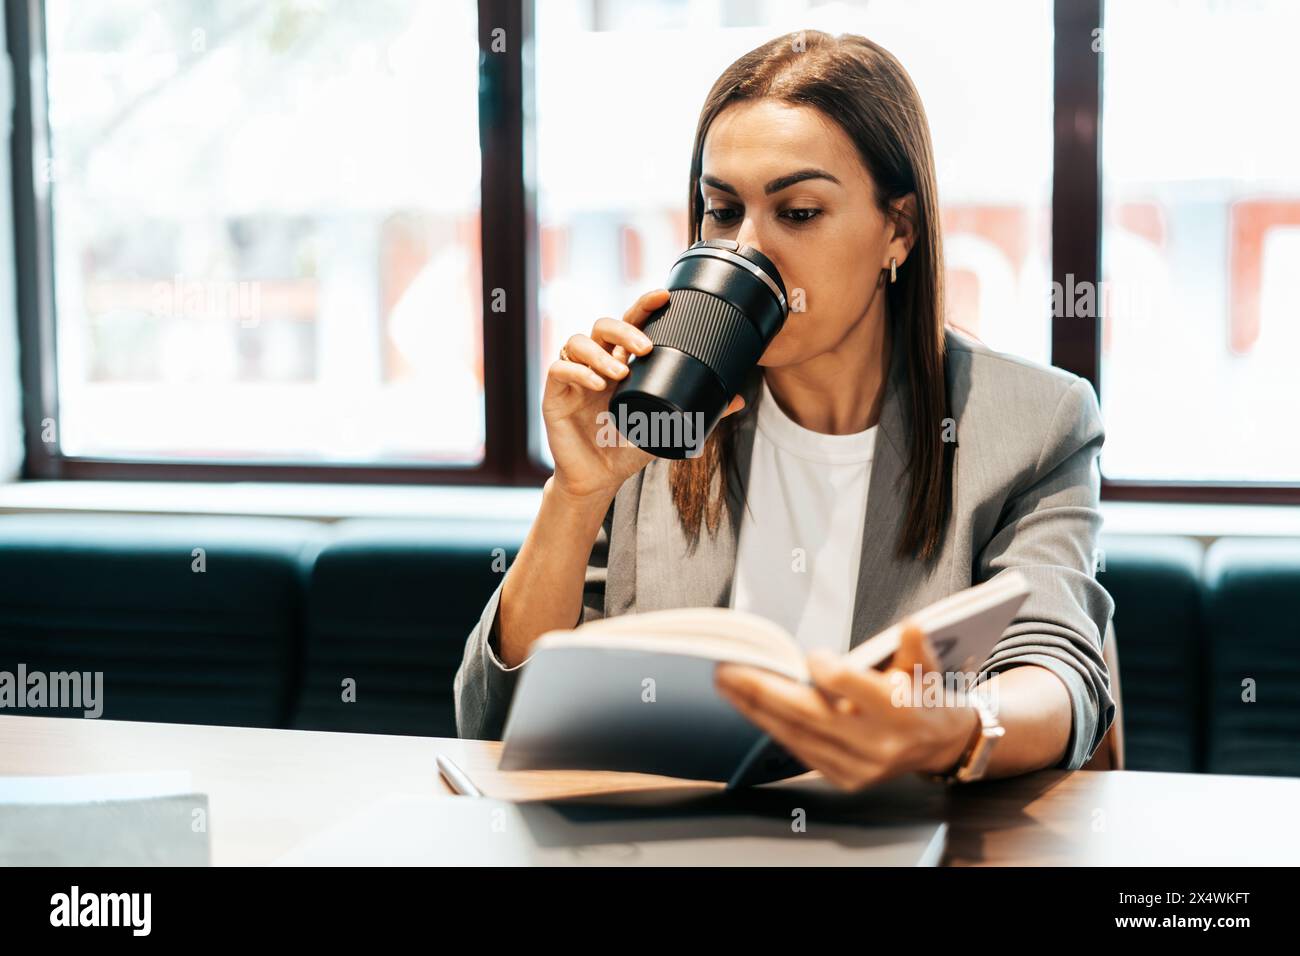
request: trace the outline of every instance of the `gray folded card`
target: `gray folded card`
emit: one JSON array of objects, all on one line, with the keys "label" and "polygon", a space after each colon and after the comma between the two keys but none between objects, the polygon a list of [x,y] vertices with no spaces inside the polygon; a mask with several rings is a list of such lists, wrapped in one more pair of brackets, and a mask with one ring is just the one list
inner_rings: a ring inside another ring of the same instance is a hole
[{"label": "gray folded card", "polygon": [[0,804],[0,866],[207,866],[211,860],[207,829],[208,799],[204,793],[75,803],[37,804]]},{"label": "gray folded card", "polygon": [[0,866],[206,866],[210,861],[208,795],[193,792],[188,771],[166,771],[50,776],[0,776]]}]

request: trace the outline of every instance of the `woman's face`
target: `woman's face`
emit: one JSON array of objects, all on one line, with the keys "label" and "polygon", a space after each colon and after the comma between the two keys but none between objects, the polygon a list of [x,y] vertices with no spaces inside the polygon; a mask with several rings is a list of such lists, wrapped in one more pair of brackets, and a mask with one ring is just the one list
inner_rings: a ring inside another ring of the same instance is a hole
[{"label": "woman's face", "polygon": [[[754,247],[773,261],[783,278],[792,307],[785,325],[763,354],[759,365],[774,367],[794,365],[835,349],[851,330],[867,317],[877,296],[883,294],[883,273],[893,255],[901,266],[911,243],[895,235],[895,223],[878,208],[873,180],[844,130],[813,108],[760,100],[730,105],[712,122],[703,145],[701,186],[705,210],[702,227],[703,239],[732,239]],[[796,311],[798,290],[802,290],[804,311]]]}]

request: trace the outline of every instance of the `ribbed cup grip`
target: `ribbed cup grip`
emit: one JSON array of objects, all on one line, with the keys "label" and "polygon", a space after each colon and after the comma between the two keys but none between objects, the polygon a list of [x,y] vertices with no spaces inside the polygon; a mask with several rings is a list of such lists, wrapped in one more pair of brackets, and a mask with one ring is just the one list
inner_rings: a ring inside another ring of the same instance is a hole
[{"label": "ribbed cup grip", "polygon": [[666,311],[648,321],[643,330],[654,344],[678,349],[706,364],[719,376],[729,395],[740,390],[744,373],[753,366],[761,354],[762,342],[758,332],[742,312],[723,299],[711,294],[690,289],[679,289],[670,291],[670,301]]}]

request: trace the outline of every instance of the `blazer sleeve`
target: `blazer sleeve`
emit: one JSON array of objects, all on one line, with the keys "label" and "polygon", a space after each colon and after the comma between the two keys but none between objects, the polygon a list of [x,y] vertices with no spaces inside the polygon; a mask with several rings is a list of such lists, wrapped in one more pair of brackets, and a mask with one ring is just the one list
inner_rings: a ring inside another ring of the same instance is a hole
[{"label": "blazer sleeve", "polygon": [[1104,441],[1104,427],[1092,383],[1079,377],[1064,393],[1055,411],[1038,462],[1025,483],[1008,498],[994,534],[977,557],[977,580],[984,581],[1012,568],[1018,570],[1029,582],[1031,593],[981,669],[979,679],[1025,664],[1037,664],[1055,673],[1068,689],[1073,715],[1071,735],[1060,768],[1077,769],[1087,764],[1114,720],[1115,706],[1101,645],[1115,606],[1112,598],[1096,579],[1096,558],[1101,527],[1099,454]]},{"label": "blazer sleeve", "polygon": [[[531,657],[512,667],[507,666],[500,660],[499,603],[506,576],[504,575],[486,604],[465,645],[462,662],[454,678],[453,691],[457,733],[460,738],[501,739],[518,680]],[[612,502],[591,550],[585,575],[582,608],[575,625],[604,617],[604,600],[610,537],[612,531],[614,507]]]}]

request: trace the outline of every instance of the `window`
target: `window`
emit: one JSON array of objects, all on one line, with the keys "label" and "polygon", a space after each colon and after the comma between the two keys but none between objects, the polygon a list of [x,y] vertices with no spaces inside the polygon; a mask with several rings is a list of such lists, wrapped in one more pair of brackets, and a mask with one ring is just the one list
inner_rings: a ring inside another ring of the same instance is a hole
[{"label": "window", "polygon": [[936,154],[949,295],[949,321],[994,347],[1045,362],[1050,360],[1049,290],[1052,159],[1052,7],[1046,0],[1013,0],[992,17],[980,4],[906,0],[868,4],[662,2],[637,4],[557,2],[538,3],[536,35],[537,155],[540,238],[540,390],[545,370],[565,340],[605,315],[620,317],[640,294],[665,284],[672,263],[687,244],[686,198],[693,137],[700,107],[712,83],[731,61],[776,35],[805,28],[868,35],[895,54],[911,74],[928,112]]},{"label": "window", "polygon": [[1300,444],[1295,431],[1297,396],[1294,360],[1300,349],[1300,326],[1290,282],[1300,271],[1300,130],[1295,120],[1294,93],[1300,86],[1300,64],[1292,48],[1300,29],[1300,7],[1285,0],[1148,0],[1142,3],[1108,3],[1105,10],[1103,113],[1104,266],[1101,397],[1108,432],[1102,467],[1108,478],[1212,482],[1300,480]]},{"label": "window", "polygon": [[[913,77],[928,112],[938,169],[950,323],[998,349],[1069,369],[1096,383],[1106,421],[1103,498],[1300,502],[1300,442],[1295,442],[1290,361],[1300,341],[1286,278],[1300,269],[1300,127],[1290,120],[1300,69],[1289,48],[1300,14],[1288,0],[1002,0],[996,10],[963,0],[374,0],[223,0],[124,0],[111,4],[49,0],[8,5],[14,85],[14,204],[28,477],[252,477],[540,485],[551,468],[538,401],[545,371],[564,340],[661,284],[687,242],[685,198],[694,125],[709,85],[733,58],[775,36],[804,28],[866,34],[896,53]],[[1096,312],[1074,314],[1085,285]]]},{"label": "window", "polygon": [[123,459],[399,463],[464,463],[482,458],[484,438],[480,268],[477,9],[473,2],[202,2],[198,0],[120,0],[111,4],[48,0],[46,14],[49,158],[34,177],[51,199],[59,447],[63,455]]}]

